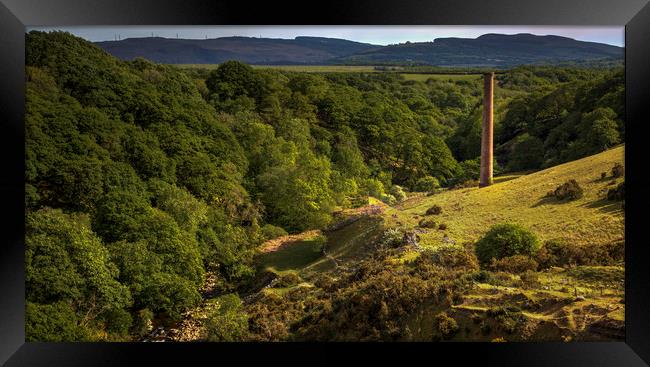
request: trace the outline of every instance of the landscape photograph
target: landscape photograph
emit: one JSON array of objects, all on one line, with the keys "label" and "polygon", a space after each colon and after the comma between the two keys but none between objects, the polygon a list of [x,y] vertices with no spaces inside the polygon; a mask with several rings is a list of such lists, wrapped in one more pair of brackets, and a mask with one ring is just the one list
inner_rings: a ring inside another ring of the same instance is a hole
[{"label": "landscape photograph", "polygon": [[424,26],[62,26],[25,29],[25,341],[82,342],[561,342],[625,341],[625,72],[624,27]]}]

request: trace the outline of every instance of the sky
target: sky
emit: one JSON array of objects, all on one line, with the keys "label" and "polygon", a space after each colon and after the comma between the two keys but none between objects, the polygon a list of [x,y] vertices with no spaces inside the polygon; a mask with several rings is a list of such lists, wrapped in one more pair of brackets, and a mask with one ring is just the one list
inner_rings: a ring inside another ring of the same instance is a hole
[{"label": "sky", "polygon": [[475,38],[485,33],[497,33],[506,34],[529,33],[539,35],[555,35],[568,37],[583,41],[599,42],[619,46],[624,46],[624,26],[603,26],[599,27],[581,26],[78,26],[74,27],[28,27],[28,30],[64,30],[93,42],[139,37],[154,37],[198,39],[238,36],[293,39],[297,36],[315,36],[337,38],[380,45],[402,43],[407,41],[416,42],[431,41],[436,38],[447,37]]}]

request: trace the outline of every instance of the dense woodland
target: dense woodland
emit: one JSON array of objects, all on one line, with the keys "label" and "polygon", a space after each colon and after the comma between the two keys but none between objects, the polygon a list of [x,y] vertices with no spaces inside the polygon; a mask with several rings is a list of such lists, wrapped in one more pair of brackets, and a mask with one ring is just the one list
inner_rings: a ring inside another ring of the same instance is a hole
[{"label": "dense woodland", "polygon": [[[481,125],[481,79],[450,81],[434,78],[425,82],[404,80],[398,73],[306,73],[255,69],[236,61],[225,62],[215,69],[186,69],[139,60],[120,61],[90,43],[64,32],[26,34],[26,320],[27,340],[137,340],[150,323],[172,323],[201,302],[200,291],[207,273],[215,274],[225,304],[220,321],[214,324],[216,340],[242,340],[248,327],[236,294],[255,278],[254,254],[262,242],[280,235],[328,226],[336,209],[354,206],[359,198],[372,196],[392,205],[405,197],[404,191],[425,191],[470,184],[478,178]],[[521,66],[497,75],[495,145],[497,172],[535,170],[590,155],[624,142],[624,75],[622,67],[606,68]],[[335,294],[332,308],[304,319],[292,336],[328,340],[350,319],[324,319],[364,294],[372,296],[381,283],[400,285],[399,297],[422,297],[459,286],[459,273],[432,274],[425,263],[414,277],[390,275],[367,264],[353,287]],[[362,334],[365,339],[385,339],[390,333],[392,315],[382,315],[378,334]],[[250,327],[254,340],[282,339],[277,331],[266,335],[253,320]],[[440,279],[422,285],[415,279]],[[372,298],[380,309],[385,300]]]}]

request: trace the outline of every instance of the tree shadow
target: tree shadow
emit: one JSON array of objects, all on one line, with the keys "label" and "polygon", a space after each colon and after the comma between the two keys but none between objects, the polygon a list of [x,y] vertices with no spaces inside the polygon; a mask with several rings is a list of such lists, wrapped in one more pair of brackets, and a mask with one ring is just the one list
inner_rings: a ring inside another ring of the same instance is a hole
[{"label": "tree shadow", "polygon": [[533,208],[538,207],[542,205],[559,205],[568,202],[568,200],[560,200],[553,196],[544,196],[531,206]]},{"label": "tree shadow", "polygon": [[586,208],[597,209],[602,212],[607,213],[611,213],[619,211],[623,211],[622,205],[622,201],[607,200],[607,198],[603,198],[589,203],[582,204],[581,206]]},{"label": "tree shadow", "polygon": [[592,183],[601,183],[605,182],[616,181],[617,179],[617,178],[612,176],[608,176],[603,178],[601,177],[594,178],[591,182]]}]

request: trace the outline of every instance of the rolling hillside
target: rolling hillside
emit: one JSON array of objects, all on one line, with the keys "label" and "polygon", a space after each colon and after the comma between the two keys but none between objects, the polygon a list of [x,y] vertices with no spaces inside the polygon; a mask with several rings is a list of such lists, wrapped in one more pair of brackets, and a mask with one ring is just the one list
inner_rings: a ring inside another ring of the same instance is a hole
[{"label": "rolling hillside", "polygon": [[[397,227],[412,229],[416,227],[428,208],[435,204],[443,207],[443,213],[435,217],[436,223],[445,223],[448,227],[445,231],[419,229],[420,246],[434,248],[443,244],[445,240],[458,244],[478,240],[490,226],[503,222],[515,222],[532,230],[541,240],[564,239],[576,245],[598,245],[624,240],[624,214],[619,201],[608,201],[605,196],[607,190],[623,180],[610,177],[601,180],[601,172],[609,172],[615,163],[624,163],[624,145],[595,155],[526,175],[512,175],[495,178],[495,184],[489,187],[450,190],[430,196],[420,193],[416,193],[396,207],[389,207],[375,200],[371,205],[382,206],[381,214],[362,218],[348,225],[326,234],[328,245],[333,256],[343,262],[355,256],[363,257],[363,241],[369,241],[383,229]],[[293,243],[299,243],[303,251],[296,255],[296,249],[291,246],[280,247],[262,261],[268,266],[276,266],[278,261],[282,270],[307,270],[331,268],[328,260],[321,257],[316,250],[309,250],[304,241],[296,241],[290,236]],[[576,179],[584,190],[584,197],[574,201],[564,202],[545,197],[546,193],[570,179]],[[321,234],[311,231],[305,242]],[[290,260],[282,255],[283,251],[289,254]]]},{"label": "rolling hillside", "polygon": [[[324,272],[346,280],[346,274],[357,274],[364,259],[374,256],[376,242],[388,228],[399,228],[419,234],[418,245],[405,245],[394,255],[383,260],[383,267],[395,269],[400,274],[417,268],[417,259],[430,250],[457,246],[467,248],[466,241],[476,241],[492,225],[503,222],[515,222],[531,229],[541,240],[564,239],[572,246],[601,246],[624,241],[624,214],[621,201],[609,201],[603,196],[606,190],[625,178],[612,178],[610,172],[615,163],[624,163],[624,145],[599,154],[526,175],[512,175],[497,178],[495,184],[489,187],[452,190],[429,196],[418,192],[396,207],[390,207],[372,199],[368,207],[346,211],[344,221],[329,230],[315,231],[274,240],[258,257],[258,265],[265,270],[266,283],[250,301],[255,308],[255,297],[288,297],[292,294],[318,294],[318,279]],[[466,341],[621,340],[624,336],[624,264],[603,266],[573,265],[517,274],[498,272],[477,281],[453,300],[427,302],[401,319],[409,331],[402,340],[439,340],[443,330],[443,339]],[[584,196],[578,200],[566,202],[544,197],[546,193],[570,179],[576,179],[584,190]],[[426,210],[435,203],[443,208],[442,214],[434,216],[437,223],[446,223],[447,230],[419,228],[418,223]],[[291,285],[284,284],[287,275],[301,280]],[[451,325],[453,332],[444,336],[445,325]],[[607,178],[601,178],[601,172],[607,172]],[[324,242],[326,251],[324,256],[321,251]]]},{"label": "rolling hillside", "polygon": [[202,40],[192,39],[170,39],[158,37],[133,38],[117,41],[96,42],[96,45],[113,55],[124,60],[131,60],[137,57],[143,57],[153,62],[173,64],[217,64],[229,60],[237,60],[252,64],[313,64],[324,63],[330,59],[361,52],[378,47],[374,45],[340,39],[316,37],[297,37],[293,39],[279,39],[244,37],[226,37]]},{"label": "rolling hillside", "polygon": [[558,36],[540,36],[529,34],[506,35],[502,34],[485,34],[475,39],[455,38],[438,38],[431,42],[413,42],[384,46],[370,44],[341,39],[318,37],[297,37],[293,39],[280,39],[245,37],[225,37],[213,39],[173,39],[157,37],[131,38],[125,40],[97,42],[95,44],[116,57],[126,60],[142,57],[154,62],[173,64],[217,64],[229,60],[236,60],[250,64],[275,65],[287,64],[320,65],[338,64],[349,65],[404,64],[470,67],[509,67],[518,65],[598,62],[623,60],[623,48],[605,44],[586,42]]},{"label": "rolling hillside", "polygon": [[393,45],[369,50],[360,53],[339,58],[337,62],[352,64],[403,63],[448,66],[482,66],[505,67],[524,64],[582,62],[589,60],[622,59],[623,55],[623,48],[615,46],[591,42],[585,42],[565,37],[555,36],[540,36],[529,34],[506,35],[502,34],[485,34],[475,39],[461,38],[439,38],[431,42],[416,42]]}]

